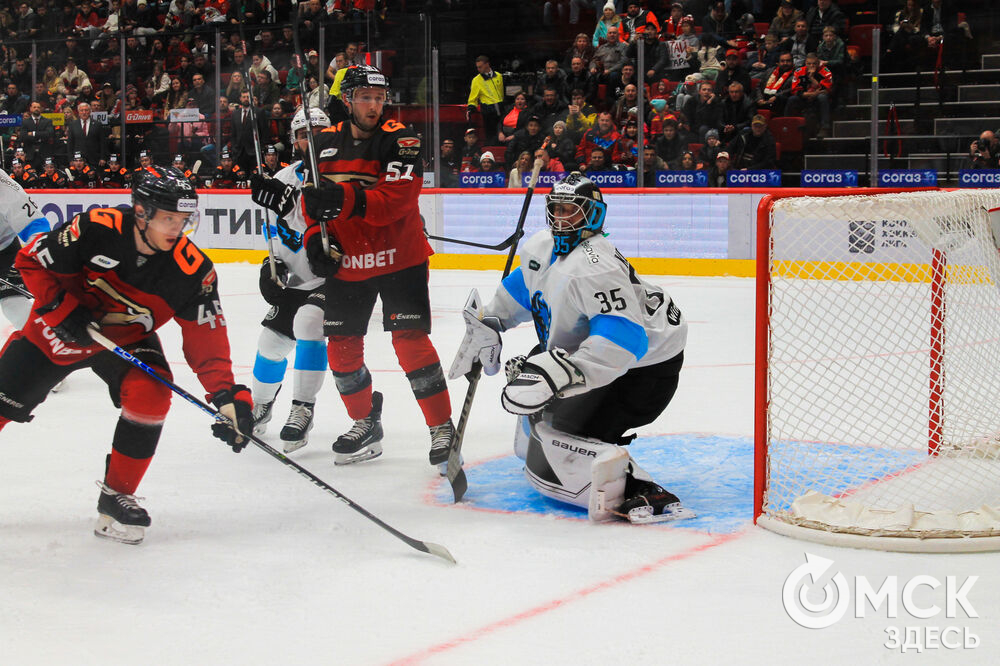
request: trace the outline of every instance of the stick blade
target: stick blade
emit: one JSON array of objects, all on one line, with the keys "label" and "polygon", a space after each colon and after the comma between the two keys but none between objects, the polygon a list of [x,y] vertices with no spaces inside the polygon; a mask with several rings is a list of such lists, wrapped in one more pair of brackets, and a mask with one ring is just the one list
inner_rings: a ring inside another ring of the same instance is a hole
[{"label": "stick blade", "polygon": [[426,552],[432,555],[434,555],[453,564],[457,564],[457,562],[448,549],[441,545],[431,542],[423,542],[426,547]]}]

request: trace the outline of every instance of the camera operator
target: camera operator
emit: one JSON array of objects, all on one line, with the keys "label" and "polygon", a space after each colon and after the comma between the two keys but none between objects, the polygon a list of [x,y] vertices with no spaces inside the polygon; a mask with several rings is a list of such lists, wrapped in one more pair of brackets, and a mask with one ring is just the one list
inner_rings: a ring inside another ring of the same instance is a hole
[{"label": "camera operator", "polygon": [[980,137],[972,142],[969,149],[969,168],[974,169],[991,169],[998,168],[998,157],[1000,157],[1000,142],[992,131],[986,130],[981,133]]}]

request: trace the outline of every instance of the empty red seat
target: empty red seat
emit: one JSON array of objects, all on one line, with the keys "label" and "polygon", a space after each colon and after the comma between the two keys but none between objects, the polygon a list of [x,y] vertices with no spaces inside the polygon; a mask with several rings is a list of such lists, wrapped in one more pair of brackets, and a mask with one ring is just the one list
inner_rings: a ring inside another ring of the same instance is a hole
[{"label": "empty red seat", "polygon": [[804,146],[803,131],[805,120],[803,117],[781,117],[779,118],[771,118],[768,124],[771,131],[777,141],[781,142],[785,150],[789,152],[801,152]]}]

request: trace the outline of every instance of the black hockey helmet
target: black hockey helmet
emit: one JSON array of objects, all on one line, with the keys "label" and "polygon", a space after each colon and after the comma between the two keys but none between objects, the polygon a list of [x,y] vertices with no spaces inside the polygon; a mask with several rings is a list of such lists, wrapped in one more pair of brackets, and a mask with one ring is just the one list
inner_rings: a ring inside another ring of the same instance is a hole
[{"label": "black hockey helmet", "polygon": [[389,83],[387,77],[376,67],[369,65],[358,65],[347,70],[341,83],[340,89],[342,98],[346,101],[351,101],[354,90],[360,88],[380,88],[385,90],[388,96],[389,90]]},{"label": "black hockey helmet", "polygon": [[[143,217],[148,223],[159,210],[188,213],[183,232],[186,236],[196,229],[199,220],[198,207],[198,195],[189,181],[180,170],[175,167],[150,166],[142,170],[132,188],[132,206],[141,205],[144,211]],[[145,240],[144,227],[140,232]]]},{"label": "black hockey helmet", "polygon": [[598,187],[588,178],[579,172],[575,171],[553,185],[551,192],[546,195],[546,220],[551,229],[555,243],[553,252],[557,255],[565,255],[571,251],[585,238],[595,235],[602,230],[607,210],[607,206]]}]

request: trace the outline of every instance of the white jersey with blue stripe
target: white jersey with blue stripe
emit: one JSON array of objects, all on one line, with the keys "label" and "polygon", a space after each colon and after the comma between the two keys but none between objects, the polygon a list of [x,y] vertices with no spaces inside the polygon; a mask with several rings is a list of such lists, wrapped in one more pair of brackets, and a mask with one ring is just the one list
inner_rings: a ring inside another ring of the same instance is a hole
[{"label": "white jersey with blue stripe", "polygon": [[18,183],[11,178],[4,171],[0,169],[0,249],[8,248],[17,236],[24,244],[35,234],[50,231],[50,223],[41,213],[39,208]]},{"label": "white jersey with blue stripe", "polygon": [[688,324],[668,293],[640,278],[624,256],[602,234],[585,240],[567,255],[558,257],[553,254],[553,240],[550,231],[544,230],[532,236],[522,247],[520,267],[503,280],[485,314],[498,317],[505,329],[533,319],[542,349],[570,351],[570,358],[586,377],[586,386],[568,391],[569,395],[609,384],[632,368],[649,366],[671,359],[685,349]]},{"label": "white jersey with blue stripe", "polygon": [[[275,258],[285,263],[289,270],[287,285],[291,288],[309,291],[318,287],[323,283],[324,279],[315,275],[309,266],[303,241],[303,235],[306,229],[306,223],[301,210],[301,197],[295,196],[295,207],[285,216],[270,225],[275,240],[274,245]],[[303,179],[303,161],[298,161],[274,173],[274,179],[301,190]]]}]

